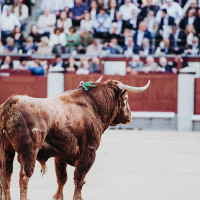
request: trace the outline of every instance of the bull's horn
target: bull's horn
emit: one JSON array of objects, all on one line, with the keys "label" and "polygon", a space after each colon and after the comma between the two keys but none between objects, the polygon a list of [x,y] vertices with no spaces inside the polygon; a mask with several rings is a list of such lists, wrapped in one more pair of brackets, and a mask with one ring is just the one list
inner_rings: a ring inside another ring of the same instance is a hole
[{"label": "bull's horn", "polygon": [[101,81],[103,77],[102,75],[96,82],[97,83],[101,82]]},{"label": "bull's horn", "polygon": [[124,89],[130,92],[137,93],[143,92],[144,91],[148,88],[150,84],[150,79],[147,84],[143,87],[134,87],[122,84],[118,84],[118,86],[120,89]]}]

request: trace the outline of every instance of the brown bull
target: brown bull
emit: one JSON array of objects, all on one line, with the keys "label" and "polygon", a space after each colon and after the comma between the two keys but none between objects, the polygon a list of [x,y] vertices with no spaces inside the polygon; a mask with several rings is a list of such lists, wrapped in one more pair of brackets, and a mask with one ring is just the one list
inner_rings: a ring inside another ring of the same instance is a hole
[{"label": "brown bull", "polygon": [[63,187],[67,180],[67,175],[66,168],[67,164],[75,166],[74,177],[75,188],[73,200],[82,200],[81,192],[85,177],[95,160],[96,151],[99,146],[102,133],[111,125],[115,125],[121,123],[126,124],[131,122],[131,114],[128,102],[128,96],[127,91],[137,92],[141,92],[147,89],[149,83],[144,87],[137,88],[124,85],[118,81],[112,81],[110,80],[103,83],[95,83],[96,87],[88,87],[88,92],[81,86],[74,90],[66,92],[55,97],[43,99],[33,98],[27,96],[13,95],[0,107],[0,199],[10,200],[10,186],[11,176],[13,169],[13,161],[16,151],[18,154],[18,160],[21,166],[19,178],[20,188],[20,200],[27,200],[27,194],[28,182],[34,170],[36,159],[40,162],[43,170],[45,170],[45,163],[51,157],[55,157],[55,165],[58,187],[53,199],[59,200],[63,199]]}]

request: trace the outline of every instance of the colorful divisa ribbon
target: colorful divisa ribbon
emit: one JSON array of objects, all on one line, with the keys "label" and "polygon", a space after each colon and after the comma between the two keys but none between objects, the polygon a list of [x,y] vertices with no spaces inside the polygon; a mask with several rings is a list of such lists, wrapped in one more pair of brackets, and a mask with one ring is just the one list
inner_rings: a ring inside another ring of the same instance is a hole
[{"label": "colorful divisa ribbon", "polygon": [[80,84],[81,87],[82,85],[86,92],[88,89],[87,87],[96,87],[96,85],[93,85],[91,81],[87,82],[83,81],[85,82],[81,81]]}]

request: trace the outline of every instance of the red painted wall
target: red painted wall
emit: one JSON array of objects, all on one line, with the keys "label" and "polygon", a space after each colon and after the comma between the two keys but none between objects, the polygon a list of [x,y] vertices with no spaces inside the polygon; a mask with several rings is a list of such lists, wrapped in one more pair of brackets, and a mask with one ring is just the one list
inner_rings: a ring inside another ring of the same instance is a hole
[{"label": "red painted wall", "polygon": [[195,89],[194,104],[194,114],[200,114],[200,78],[196,78],[195,81]]},{"label": "red painted wall", "polygon": [[[130,93],[129,96],[129,104],[132,111],[154,111],[173,112],[177,113],[177,75],[173,74],[140,74],[136,76],[131,75],[121,76],[116,75],[112,76],[104,75],[102,82],[108,79],[113,79],[121,81],[122,83],[134,86],[144,86],[150,79],[151,83],[147,91],[138,94],[134,94]],[[90,75],[81,75],[69,74],[65,74],[65,90],[69,90],[74,89],[79,85],[80,81],[96,81],[101,75],[92,74]]]},{"label": "red painted wall", "polygon": [[2,104],[10,95],[15,94],[26,94],[30,96],[39,98],[42,97],[47,97],[47,77],[43,76],[27,76],[19,75],[21,76],[14,75],[16,76],[3,77],[5,76],[0,76],[0,104]]}]

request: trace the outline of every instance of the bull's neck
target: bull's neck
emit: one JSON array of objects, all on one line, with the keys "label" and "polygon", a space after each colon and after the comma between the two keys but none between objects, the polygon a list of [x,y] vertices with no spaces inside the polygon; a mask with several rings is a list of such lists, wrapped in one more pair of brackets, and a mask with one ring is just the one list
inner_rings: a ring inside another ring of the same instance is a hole
[{"label": "bull's neck", "polygon": [[[97,115],[97,116],[100,120],[102,124],[103,131],[102,133],[111,125],[113,121],[117,114],[117,110],[118,108],[117,103],[117,99],[116,94],[113,89],[109,88],[105,88],[103,89],[108,91],[102,91],[101,99],[96,98],[91,100],[94,101],[93,108],[95,113],[96,111]],[[90,98],[94,98],[92,97],[90,96]]]}]

